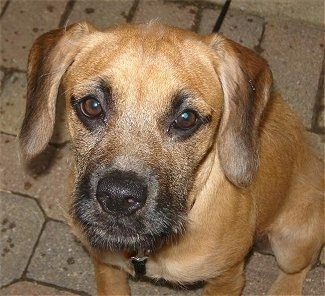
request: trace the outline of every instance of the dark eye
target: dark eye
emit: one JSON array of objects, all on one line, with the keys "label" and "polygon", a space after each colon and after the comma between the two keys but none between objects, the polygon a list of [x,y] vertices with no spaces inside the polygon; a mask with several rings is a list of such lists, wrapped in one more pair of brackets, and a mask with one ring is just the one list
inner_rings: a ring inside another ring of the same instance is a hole
[{"label": "dark eye", "polygon": [[80,104],[80,108],[83,114],[88,117],[90,118],[94,118],[100,116],[103,112],[103,110],[100,103],[97,99],[90,97],[89,98],[83,99],[81,103]]},{"label": "dark eye", "polygon": [[195,126],[197,122],[197,115],[194,111],[190,110],[185,110],[178,116],[174,122],[173,126],[174,128],[184,130],[189,129]]}]

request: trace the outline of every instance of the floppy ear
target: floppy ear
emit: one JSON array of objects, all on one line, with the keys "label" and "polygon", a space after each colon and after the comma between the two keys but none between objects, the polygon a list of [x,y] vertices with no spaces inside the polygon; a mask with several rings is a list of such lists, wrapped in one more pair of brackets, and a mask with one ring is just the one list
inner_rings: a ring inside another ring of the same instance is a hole
[{"label": "floppy ear", "polygon": [[240,45],[220,35],[213,35],[210,39],[210,44],[214,50],[214,62],[215,68],[222,86],[224,97],[224,106],[218,133],[218,151],[221,164],[224,172],[228,179],[237,186],[242,187],[247,187],[251,182],[258,168],[259,162],[259,129],[263,112],[269,100],[272,84],[272,74],[266,61],[261,57],[251,50]]},{"label": "floppy ear", "polygon": [[92,31],[92,27],[86,23],[79,23],[68,27],[51,31],[40,36],[34,43],[30,52],[29,57],[27,75],[27,98],[25,115],[19,137],[20,148],[22,156],[26,159],[30,159],[37,155],[45,149],[52,135],[54,126],[56,101],[58,94],[59,87],[62,76],[73,62],[76,55],[81,47],[83,38]]}]

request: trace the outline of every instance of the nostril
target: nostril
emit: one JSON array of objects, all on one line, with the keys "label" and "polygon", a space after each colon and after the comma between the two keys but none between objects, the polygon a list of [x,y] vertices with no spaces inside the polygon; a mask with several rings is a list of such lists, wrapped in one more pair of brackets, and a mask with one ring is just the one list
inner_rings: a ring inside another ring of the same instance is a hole
[{"label": "nostril", "polygon": [[97,199],[104,211],[111,213],[125,214],[127,215],[132,213],[144,206],[147,198],[147,187],[144,180],[136,175],[134,172],[126,172],[114,171],[109,173],[102,178],[98,182],[96,196]]}]

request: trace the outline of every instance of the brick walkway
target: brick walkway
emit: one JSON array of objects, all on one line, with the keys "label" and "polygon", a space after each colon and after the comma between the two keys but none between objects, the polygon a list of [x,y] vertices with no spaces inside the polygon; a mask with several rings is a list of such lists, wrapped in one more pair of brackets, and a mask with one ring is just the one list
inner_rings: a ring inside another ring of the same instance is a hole
[{"label": "brick walkway", "polygon": [[[158,18],[164,22],[203,33],[210,33],[224,0],[197,1],[143,0],[96,0],[92,1],[70,0],[53,1],[13,0],[0,0],[1,42],[0,79],[1,85],[0,118],[0,166],[1,170],[0,197],[1,204],[0,217],[1,238],[0,247],[1,295],[95,295],[94,274],[88,254],[73,237],[64,222],[65,183],[68,175],[69,159],[68,140],[64,125],[64,116],[59,116],[55,136],[50,147],[28,174],[22,171],[17,154],[16,138],[24,111],[26,86],[25,75],[28,51],[37,36],[56,27],[82,20],[87,20],[101,27],[124,22],[141,22]],[[279,91],[302,118],[315,149],[323,158],[324,140],[324,5],[323,0],[234,0],[223,24],[222,33],[255,50],[269,60]],[[247,267],[247,284],[244,295],[264,295],[276,275],[277,270],[273,257],[254,254]],[[201,290],[180,291],[143,282],[131,283],[134,295],[199,295]],[[308,274],[304,289],[304,295],[325,295],[324,266],[319,265]]]}]

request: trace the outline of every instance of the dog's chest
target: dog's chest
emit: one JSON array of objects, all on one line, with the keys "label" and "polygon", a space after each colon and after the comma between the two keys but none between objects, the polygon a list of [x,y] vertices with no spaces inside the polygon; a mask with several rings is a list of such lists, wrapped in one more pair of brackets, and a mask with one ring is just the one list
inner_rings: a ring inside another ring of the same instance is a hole
[{"label": "dog's chest", "polygon": [[[202,256],[202,254],[199,256],[171,256],[155,255],[147,259],[145,265],[146,277],[157,279],[164,279],[171,282],[177,282],[190,283],[200,281],[202,281],[207,278],[218,275],[220,273],[215,265],[215,263],[208,255]],[[135,268],[131,261],[131,259],[126,257],[124,253],[115,253],[107,252],[104,257],[103,260],[106,264],[121,268],[133,276],[136,276]]]}]

